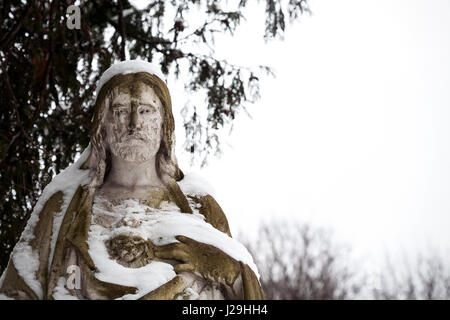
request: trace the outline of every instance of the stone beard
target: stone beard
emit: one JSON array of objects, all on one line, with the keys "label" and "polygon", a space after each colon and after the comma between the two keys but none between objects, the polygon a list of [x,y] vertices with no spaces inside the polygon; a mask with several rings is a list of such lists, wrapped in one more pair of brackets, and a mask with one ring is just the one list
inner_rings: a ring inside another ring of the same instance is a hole
[{"label": "stone beard", "polygon": [[106,141],[112,154],[125,161],[144,162],[155,156],[159,149],[160,144],[162,117],[163,108],[160,100],[152,88],[140,82],[138,82],[129,87],[122,87],[117,90],[118,92],[113,96],[110,107],[105,123],[106,137]]}]

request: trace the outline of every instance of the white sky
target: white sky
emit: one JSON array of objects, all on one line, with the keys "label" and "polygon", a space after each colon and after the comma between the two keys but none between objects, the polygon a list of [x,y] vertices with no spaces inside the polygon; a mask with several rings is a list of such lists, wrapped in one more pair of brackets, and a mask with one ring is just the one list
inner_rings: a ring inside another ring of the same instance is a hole
[{"label": "white sky", "polygon": [[[369,258],[376,258],[387,248],[415,251],[431,245],[441,250],[450,247],[450,83],[450,1],[375,0],[371,1],[351,0],[310,0],[313,16],[306,16],[289,28],[284,41],[264,43],[262,39],[263,23],[255,13],[247,14],[248,23],[242,25],[235,37],[217,41],[215,48],[219,56],[243,65],[270,65],[277,73],[276,79],[263,78],[261,82],[262,100],[249,108],[253,120],[242,113],[235,123],[233,133],[225,139],[229,145],[220,159],[211,159],[211,164],[200,172],[216,189],[217,199],[229,219],[233,232],[255,230],[256,222],[269,217],[293,218],[332,228],[337,237],[350,243],[356,252]],[[189,171],[188,160],[181,152],[183,139],[181,119],[177,118],[179,159],[182,169]],[[172,91],[176,115],[184,104],[185,96]]]}]

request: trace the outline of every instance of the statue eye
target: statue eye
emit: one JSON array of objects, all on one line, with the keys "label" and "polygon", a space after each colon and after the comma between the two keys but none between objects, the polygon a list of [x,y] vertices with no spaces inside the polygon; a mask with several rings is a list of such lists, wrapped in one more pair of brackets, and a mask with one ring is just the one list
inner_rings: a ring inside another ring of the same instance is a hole
[{"label": "statue eye", "polygon": [[153,112],[154,110],[154,109],[150,107],[146,107],[139,110],[140,115],[141,114],[148,114]]},{"label": "statue eye", "polygon": [[120,116],[127,114],[125,113],[127,112],[123,109],[119,109],[115,110],[115,115]]}]

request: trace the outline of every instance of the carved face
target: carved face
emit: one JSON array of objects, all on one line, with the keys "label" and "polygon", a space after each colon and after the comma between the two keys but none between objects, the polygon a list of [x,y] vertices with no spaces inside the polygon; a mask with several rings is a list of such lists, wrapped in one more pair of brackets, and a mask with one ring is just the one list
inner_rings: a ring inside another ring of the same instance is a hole
[{"label": "carved face", "polygon": [[110,151],[116,156],[126,161],[141,162],[147,161],[157,153],[159,149],[161,140],[162,114],[163,107],[161,101],[152,88],[142,82],[138,82],[126,87],[120,87],[115,95],[112,97],[105,123],[106,139]]}]

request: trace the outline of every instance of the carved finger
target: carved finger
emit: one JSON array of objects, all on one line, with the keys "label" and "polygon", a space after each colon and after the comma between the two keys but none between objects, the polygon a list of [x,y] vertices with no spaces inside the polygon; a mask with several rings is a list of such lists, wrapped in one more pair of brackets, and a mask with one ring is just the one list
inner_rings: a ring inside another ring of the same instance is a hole
[{"label": "carved finger", "polygon": [[187,272],[192,272],[196,269],[191,264],[185,263],[183,264],[178,264],[173,266],[174,270],[176,273]]},{"label": "carved finger", "polygon": [[189,255],[186,251],[177,249],[168,250],[164,250],[160,251],[158,249],[154,251],[155,256],[159,258],[165,259],[169,259],[178,260],[185,262],[189,260]]},{"label": "carved finger", "polygon": [[157,246],[153,249],[156,251],[160,251],[161,252],[165,251],[169,252],[175,250],[180,250],[185,251],[186,249],[186,245],[182,243],[176,242],[177,243],[172,243],[165,245],[161,246]]},{"label": "carved finger", "polygon": [[197,241],[191,238],[184,236],[181,235],[174,237],[179,241],[183,243],[190,244],[194,244],[198,243]]}]

